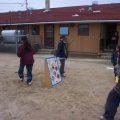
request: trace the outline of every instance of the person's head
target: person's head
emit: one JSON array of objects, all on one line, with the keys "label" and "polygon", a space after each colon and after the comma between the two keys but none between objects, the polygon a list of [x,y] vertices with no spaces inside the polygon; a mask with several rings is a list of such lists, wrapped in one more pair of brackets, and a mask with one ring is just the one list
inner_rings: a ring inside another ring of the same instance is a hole
[{"label": "person's head", "polygon": [[116,51],[119,52],[120,52],[120,48],[119,44],[116,48]]},{"label": "person's head", "polygon": [[117,32],[119,31],[115,31],[115,36],[118,36],[119,33]]},{"label": "person's head", "polygon": [[27,36],[23,36],[22,38],[21,36],[21,41],[23,45],[24,43],[25,49],[26,51],[30,51],[31,49],[31,45],[29,41],[28,40]]},{"label": "person's head", "polygon": [[61,40],[64,42],[65,42],[66,38],[65,36],[61,36],[60,39]]}]

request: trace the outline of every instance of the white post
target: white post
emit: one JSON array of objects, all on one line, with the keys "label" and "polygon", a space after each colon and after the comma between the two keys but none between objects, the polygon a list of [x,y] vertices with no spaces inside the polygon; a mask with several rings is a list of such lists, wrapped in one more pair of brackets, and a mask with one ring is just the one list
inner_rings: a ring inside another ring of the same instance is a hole
[{"label": "white post", "polygon": [[16,53],[17,55],[17,50],[18,46],[17,48],[19,38],[19,34],[17,37],[16,44]]}]

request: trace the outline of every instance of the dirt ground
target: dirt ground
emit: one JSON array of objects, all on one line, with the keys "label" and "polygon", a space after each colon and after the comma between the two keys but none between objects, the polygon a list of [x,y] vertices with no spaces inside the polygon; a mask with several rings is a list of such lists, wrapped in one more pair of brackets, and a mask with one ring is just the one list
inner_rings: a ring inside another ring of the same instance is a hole
[{"label": "dirt ground", "polygon": [[[72,58],[67,60],[69,61],[66,65],[65,69],[67,77],[62,79],[62,83],[52,88],[45,86],[44,81],[44,58],[39,55],[34,56],[35,61],[33,69],[33,78],[31,86],[26,85],[26,81],[20,82],[16,73],[14,73],[18,70],[19,64],[19,58],[14,54],[0,53],[0,120],[99,120],[99,118],[104,112],[104,107],[109,91],[114,87],[115,83],[113,74],[113,70],[109,69],[106,69],[106,67],[113,67],[110,62],[110,60],[92,59],[82,58],[76,59]],[[115,117],[115,120],[120,120],[120,106]],[[26,68],[25,70],[25,76],[26,74]]]}]

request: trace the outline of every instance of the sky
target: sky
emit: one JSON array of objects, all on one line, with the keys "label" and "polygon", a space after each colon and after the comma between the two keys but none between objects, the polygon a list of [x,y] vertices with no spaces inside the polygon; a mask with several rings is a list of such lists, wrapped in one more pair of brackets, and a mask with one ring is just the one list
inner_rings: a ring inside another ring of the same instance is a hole
[{"label": "sky", "polygon": [[[105,4],[116,3],[120,3],[120,0],[50,0],[50,7],[53,8],[62,7],[75,6],[90,5],[91,5],[93,1],[97,1],[99,5],[100,4]],[[0,13],[4,12],[15,11],[26,10],[26,0],[0,0]],[[45,0],[27,0],[28,6],[27,4],[28,9],[41,9],[45,8]],[[17,4],[20,3],[22,4]]]}]

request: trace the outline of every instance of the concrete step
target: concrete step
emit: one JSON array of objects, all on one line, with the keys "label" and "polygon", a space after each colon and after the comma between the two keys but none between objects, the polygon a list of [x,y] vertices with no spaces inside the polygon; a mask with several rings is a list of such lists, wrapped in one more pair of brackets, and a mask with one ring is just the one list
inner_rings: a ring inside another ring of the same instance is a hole
[{"label": "concrete step", "polygon": [[111,59],[112,52],[108,51],[110,52],[104,52],[98,53],[97,58],[104,59]]},{"label": "concrete step", "polygon": [[104,59],[111,59],[111,56],[102,56],[100,57],[97,58]]},{"label": "concrete step", "polygon": [[111,56],[113,54],[110,52],[104,52],[102,53],[97,53],[102,55],[100,56]]},{"label": "concrete step", "polygon": [[110,53],[108,52],[112,53],[113,51],[113,49],[104,49],[104,52],[107,52]]},{"label": "concrete step", "polygon": [[55,49],[39,49],[38,51],[42,52],[40,51],[45,52],[47,51],[48,52],[51,52]]},{"label": "concrete step", "polygon": [[39,49],[37,53],[38,54],[54,54],[54,51],[56,50],[52,49]]},{"label": "concrete step", "polygon": [[35,54],[53,54],[50,52],[48,52],[46,51],[47,52],[43,51],[45,52],[40,51]]}]

